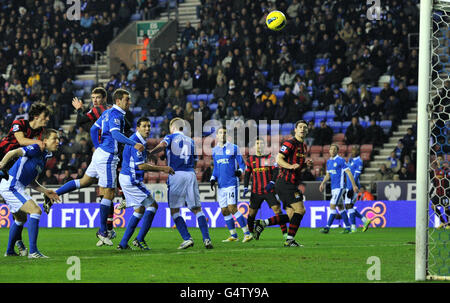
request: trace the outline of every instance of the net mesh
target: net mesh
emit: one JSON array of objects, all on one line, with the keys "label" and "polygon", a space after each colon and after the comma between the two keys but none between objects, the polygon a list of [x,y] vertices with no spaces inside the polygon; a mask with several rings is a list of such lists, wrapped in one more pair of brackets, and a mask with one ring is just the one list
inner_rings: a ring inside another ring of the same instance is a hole
[{"label": "net mesh", "polygon": [[449,143],[450,135],[450,38],[450,3],[445,1],[438,1],[434,3],[432,15],[432,32],[431,39],[432,53],[430,97],[429,110],[428,109],[430,126],[429,174],[430,178],[429,187],[430,210],[428,234],[428,244],[427,273],[429,279],[450,280],[450,227],[449,223],[450,213],[449,197],[450,193],[450,174],[449,155],[450,147]]}]

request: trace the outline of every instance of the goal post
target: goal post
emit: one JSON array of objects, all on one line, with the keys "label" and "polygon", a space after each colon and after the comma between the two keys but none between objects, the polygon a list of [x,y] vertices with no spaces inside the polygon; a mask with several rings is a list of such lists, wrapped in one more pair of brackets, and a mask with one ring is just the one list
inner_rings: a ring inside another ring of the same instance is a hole
[{"label": "goal post", "polygon": [[[448,163],[450,157],[448,152],[450,133],[450,127],[447,115],[450,99],[450,0],[420,0],[418,87],[417,152],[416,179],[416,239],[415,280],[422,281],[427,279],[450,280],[449,266],[450,258],[447,245],[449,230],[437,230],[436,225],[436,218],[442,221],[448,213],[449,203],[448,174],[435,175],[436,170],[445,171],[441,163],[437,163],[436,158],[441,157]],[[433,207],[430,207],[430,200],[434,200]]]}]

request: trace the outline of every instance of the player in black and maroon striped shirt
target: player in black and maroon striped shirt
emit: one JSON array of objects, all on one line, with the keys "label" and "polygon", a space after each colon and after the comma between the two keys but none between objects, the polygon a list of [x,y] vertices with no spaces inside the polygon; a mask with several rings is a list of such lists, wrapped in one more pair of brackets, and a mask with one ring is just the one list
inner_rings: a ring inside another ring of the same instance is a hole
[{"label": "player in black and maroon striped shirt", "polygon": [[9,132],[6,137],[2,138],[0,142],[0,161],[6,153],[21,146],[26,146],[34,144],[37,144],[43,148],[44,145],[41,139],[44,129],[47,125],[50,118],[51,109],[43,103],[37,102],[32,104],[28,113],[29,119],[18,119],[13,121]]},{"label": "player in black and maroon striped shirt", "polygon": [[[263,202],[265,200],[275,213],[276,214],[282,214],[281,204],[276,198],[274,190],[274,186],[277,175],[278,169],[275,162],[271,156],[271,154],[263,155],[265,144],[264,140],[257,136],[255,143],[255,155],[250,155],[247,160],[244,181],[244,198],[248,190],[250,175],[252,179],[252,187],[250,201],[249,211],[247,219],[249,230],[253,234],[254,221],[255,217]],[[287,238],[287,229],[286,224],[282,224],[281,227],[282,232]]]},{"label": "player in black and maroon striped shirt", "polygon": [[301,171],[306,165],[306,157],[307,147],[304,139],[308,132],[308,128],[307,124],[303,119],[295,123],[295,137],[285,141],[281,147],[276,160],[280,171],[275,186],[275,191],[282,202],[287,214],[277,215],[265,220],[259,220],[255,222],[254,233],[254,237],[257,241],[260,235],[266,226],[285,224],[289,222],[289,229],[287,238],[284,244],[285,247],[295,247],[302,246],[295,241],[295,236],[305,213],[304,202],[304,198],[302,193],[298,187],[301,181]]},{"label": "player in black and maroon striped shirt", "polygon": [[97,87],[92,90],[91,94],[92,106],[87,112],[83,112],[83,102],[79,99],[77,97],[73,98],[72,103],[73,107],[77,110],[77,115],[76,126],[82,126],[85,130],[89,132],[92,125],[101,115],[105,110],[109,108],[106,103],[107,98],[107,94],[106,90],[102,87]]}]

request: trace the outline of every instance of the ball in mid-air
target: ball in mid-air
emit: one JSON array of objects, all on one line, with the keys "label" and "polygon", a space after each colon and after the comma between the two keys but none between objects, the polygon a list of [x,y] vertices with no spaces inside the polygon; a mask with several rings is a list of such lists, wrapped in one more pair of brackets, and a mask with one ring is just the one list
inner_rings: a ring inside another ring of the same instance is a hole
[{"label": "ball in mid-air", "polygon": [[276,31],[278,31],[282,29],[286,26],[286,18],[284,14],[280,11],[275,10],[269,13],[266,18],[266,24],[269,29]]}]

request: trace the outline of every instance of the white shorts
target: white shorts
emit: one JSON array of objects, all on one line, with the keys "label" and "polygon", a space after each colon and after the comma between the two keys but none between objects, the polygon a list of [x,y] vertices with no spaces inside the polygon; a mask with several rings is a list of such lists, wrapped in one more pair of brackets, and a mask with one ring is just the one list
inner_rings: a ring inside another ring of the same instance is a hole
[{"label": "white shorts", "polygon": [[229,186],[231,187],[222,188],[218,188],[218,200],[220,208],[224,208],[228,206],[229,205],[237,205],[238,197],[238,187],[236,186]]},{"label": "white shorts", "polygon": [[330,204],[335,205],[342,204],[344,201],[344,196],[346,192],[346,189],[342,188],[343,189],[333,189],[332,192],[332,196],[330,202]]},{"label": "white shorts", "polygon": [[99,187],[106,188],[116,188],[116,173],[119,160],[118,155],[111,154],[105,151],[98,147],[93,154],[91,162],[86,171],[86,175],[92,178],[98,178],[98,183]]},{"label": "white shorts", "polygon": [[10,185],[13,178],[11,177],[8,179],[10,180],[2,179],[0,185],[0,194],[4,199],[7,205],[9,206],[11,213],[17,213],[24,203],[33,199],[29,195],[25,193],[25,187],[17,180],[14,187],[10,189]]},{"label": "white shorts", "polygon": [[199,190],[198,184],[195,172],[187,171],[176,171],[174,175],[169,175],[167,183],[168,185],[168,204],[170,208],[181,208],[186,206],[190,209],[197,207],[201,207],[200,199]]},{"label": "white shorts", "polygon": [[352,198],[348,198],[348,193],[350,190],[351,189],[346,189],[345,194],[345,202],[346,206],[348,204],[355,204],[357,198],[357,194],[354,193]]},{"label": "white shorts", "polygon": [[119,181],[123,192],[125,197],[127,207],[133,207],[133,208],[141,206],[147,207],[154,203],[155,201],[152,196],[151,192],[146,188],[145,184],[141,182],[136,184],[131,184],[130,176],[122,174],[119,174]]}]

